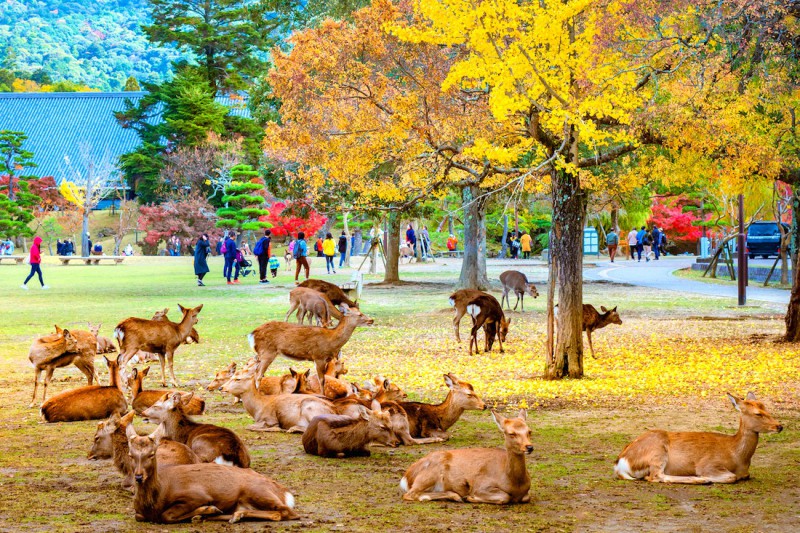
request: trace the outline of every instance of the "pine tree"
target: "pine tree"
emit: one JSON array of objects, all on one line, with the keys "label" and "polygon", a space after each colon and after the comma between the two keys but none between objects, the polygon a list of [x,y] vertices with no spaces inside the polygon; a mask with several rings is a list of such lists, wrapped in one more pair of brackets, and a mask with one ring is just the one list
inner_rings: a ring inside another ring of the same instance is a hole
[{"label": "pine tree", "polygon": [[141,90],[140,86],[137,79],[133,75],[127,78],[124,89],[125,92],[137,92]]},{"label": "pine tree", "polygon": [[27,224],[34,218],[32,210],[41,200],[40,196],[30,193],[28,180],[32,177],[17,174],[27,168],[31,168],[37,165],[32,161],[33,153],[22,148],[22,144],[28,137],[21,132],[0,130],[0,177],[4,177],[3,184],[0,188],[0,235],[12,237],[27,235],[32,235],[32,231]]},{"label": "pine tree", "polygon": [[226,206],[217,210],[218,221],[216,227],[249,231],[272,227],[271,223],[259,220],[260,217],[265,217],[269,215],[269,211],[261,207],[264,202],[264,197],[253,193],[264,190],[264,184],[259,182],[259,173],[248,165],[236,165],[231,170],[232,181],[225,189],[225,195],[222,199]]}]

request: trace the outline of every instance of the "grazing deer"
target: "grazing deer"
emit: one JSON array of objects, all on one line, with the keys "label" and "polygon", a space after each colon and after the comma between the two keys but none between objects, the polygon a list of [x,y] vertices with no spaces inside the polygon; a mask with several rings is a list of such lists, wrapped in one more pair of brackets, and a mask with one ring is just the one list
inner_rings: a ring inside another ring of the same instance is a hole
[{"label": "grazing deer", "polygon": [[[114,465],[123,476],[122,485],[124,489],[133,491],[135,487],[133,477],[133,462],[129,454],[128,440],[126,435],[127,427],[132,421],[135,413],[132,411],[123,417],[116,414],[112,415],[108,420],[99,423],[88,459],[92,460],[112,458]],[[183,444],[167,439],[161,439],[156,452],[159,469],[164,469],[175,465],[200,463],[199,459],[193,451]]]},{"label": "grazing deer", "polygon": [[[324,392],[323,396],[329,399],[343,398],[349,396],[355,392],[351,384],[336,377],[337,372],[336,369],[338,362],[336,359],[328,362],[325,372]],[[298,373],[290,369],[296,380],[296,387],[292,392],[298,394],[320,394],[321,390],[317,376],[310,376],[310,369],[304,373]]]},{"label": "grazing deer", "polygon": [[298,323],[302,325],[307,314],[309,318],[309,324],[312,324],[315,317],[318,326],[329,327],[331,320],[331,316],[340,320],[342,316],[341,312],[336,308],[325,294],[310,288],[304,287],[298,287],[289,292],[290,308],[286,315],[285,321],[288,321],[292,313],[297,311]]},{"label": "grazing deer", "polygon": [[467,306],[476,298],[483,296],[494,297],[482,291],[471,289],[462,289],[453,293],[449,298],[449,302],[452,307],[454,307],[455,313],[453,321],[455,335],[458,342],[461,342],[459,329],[460,321],[467,312]]},{"label": "grazing deer", "polygon": [[490,352],[496,334],[497,339],[498,339],[501,353],[504,353],[503,344],[507,336],[511,320],[505,318],[502,308],[495,298],[489,295],[483,295],[474,299],[467,306],[467,313],[473,318],[473,326],[470,333],[470,343],[469,354],[472,355],[472,346],[474,345],[476,354],[480,353],[477,338],[477,333],[480,328],[484,328],[485,344],[485,351]]},{"label": "grazing deer", "polygon": [[591,336],[592,332],[602,328],[610,324],[615,324],[622,325],[622,321],[617,311],[617,306],[610,310],[601,305],[602,315],[590,304],[583,304],[583,321],[582,330],[586,331],[591,354],[593,358],[596,358],[593,348]]},{"label": "grazing deer", "polygon": [[336,285],[323,280],[312,279],[308,279],[299,284],[299,287],[312,289],[327,296],[331,303],[335,306],[339,306],[343,304],[350,308],[357,308],[359,307],[358,303],[349,299],[341,288]]},{"label": "grazing deer", "polygon": [[695,484],[718,483],[730,483],[749,478],[749,467],[758,443],[760,432],[781,432],[783,428],[767,411],[765,406],[750,391],[744,400],[728,394],[731,403],[741,413],[739,429],[734,436],[711,432],[671,432],[660,430],[647,431],[625,447],[615,462],[614,473],[617,478],[626,480],[641,479],[652,482]]},{"label": "grazing deer", "polygon": [[449,438],[446,430],[455,424],[466,409],[478,410],[486,410],[486,405],[477,394],[471,384],[460,380],[457,376],[451,373],[444,375],[444,380],[449,389],[448,395],[440,405],[434,405],[415,402],[397,402],[405,410],[408,417],[411,435],[415,438],[439,437],[445,440]]},{"label": "grazing deer", "polygon": [[[135,366],[127,380],[127,386],[131,390],[132,398],[131,406],[137,414],[141,414],[148,408],[165,395],[171,392],[168,390],[143,390],[143,381],[149,372],[150,367],[146,367],[140,372]],[[205,402],[201,397],[183,391],[182,396],[190,399],[185,408],[186,415],[200,415],[204,414]]]},{"label": "grazing deer", "polygon": [[287,489],[273,480],[248,468],[238,468],[217,464],[178,465],[165,470],[158,469],[158,456],[156,452],[161,440],[161,427],[149,436],[139,437],[132,425],[128,425],[127,432],[129,450],[136,485],[134,507],[136,520],[157,523],[177,523],[198,517],[213,520],[226,520],[234,524],[244,518],[275,521],[295,519],[299,516],[293,511],[294,497]]},{"label": "grazing deer", "polygon": [[303,434],[302,441],[305,452],[312,455],[337,458],[359,456],[371,456],[368,446],[373,442],[387,446],[395,447],[398,441],[393,432],[389,413],[381,411],[381,404],[374,400],[371,405],[371,410],[361,406],[357,417],[337,415],[323,415],[315,417]]},{"label": "grazing deer", "polygon": [[475,448],[436,451],[415,462],[406,472],[400,483],[404,500],[415,501],[449,500],[458,502],[485,503],[495,504],[526,503],[530,501],[530,479],[525,462],[525,455],[534,451],[530,440],[531,432],[526,422],[526,411],[521,409],[517,418],[504,418],[493,410],[492,417],[505,438],[505,449]]},{"label": "grazing deer", "polygon": [[114,413],[123,413],[127,411],[127,404],[121,388],[119,372],[119,360],[110,360],[104,356],[109,369],[110,381],[109,386],[92,385],[66,391],[59,393],[43,403],[41,407],[42,418],[47,422],[66,422],[107,418]]},{"label": "grazing deer", "polygon": [[319,415],[336,413],[333,404],[328,400],[315,396],[296,394],[264,395],[256,387],[256,373],[246,371],[235,375],[222,387],[222,391],[241,397],[245,409],[253,418],[255,423],[247,428],[253,431],[283,431],[303,433],[313,418]]},{"label": "grazing deer", "polygon": [[86,376],[89,384],[91,386],[96,375],[94,369],[94,355],[81,353],[78,348],[78,341],[69,330],[64,330],[55,325],[56,330],[55,334],[44,336],[34,340],[29,351],[29,359],[34,368],[34,388],[30,408],[36,405],[35,400],[41,374],[45,372],[42,401],[46,399],[47,388],[51,380],[55,369],[64,367],[74,363]]},{"label": "grazing deer", "polygon": [[210,424],[201,424],[193,421],[186,415],[185,408],[192,399],[184,397],[180,392],[174,392],[165,396],[143,412],[143,416],[154,422],[162,425],[164,429],[164,436],[181,443],[185,444],[195,452],[202,462],[212,462],[248,468],[250,464],[250,456],[245,445],[236,433],[226,428]]},{"label": "grazing deer", "polygon": [[204,305],[193,308],[185,308],[178,305],[184,315],[180,323],[175,323],[168,320],[149,320],[131,317],[120,322],[115,329],[114,336],[118,341],[120,346],[120,352],[123,356],[123,365],[127,363],[139,350],[152,352],[159,355],[162,373],[162,386],[166,387],[165,360],[168,361],[172,386],[179,387],[174,374],[173,361],[174,350],[185,342],[193,327],[198,321],[197,316]]},{"label": "grazing deer", "polygon": [[257,379],[261,377],[275,358],[280,354],[292,359],[299,360],[314,361],[320,383],[324,384],[324,375],[328,361],[335,359],[343,346],[350,338],[356,327],[374,324],[373,320],[356,309],[351,309],[343,304],[343,317],[335,328],[306,327],[283,322],[268,322],[260,326],[248,335],[250,346],[255,351],[258,361]]},{"label": "grazing deer", "polygon": [[525,274],[515,270],[511,270],[501,273],[499,277],[503,288],[503,294],[501,298],[501,307],[504,299],[510,311],[510,298],[509,294],[512,290],[516,296],[516,301],[513,310],[516,311],[517,305],[521,303],[521,311],[524,312],[524,295],[527,294],[534,298],[538,298],[538,291],[533,283],[529,283]]}]

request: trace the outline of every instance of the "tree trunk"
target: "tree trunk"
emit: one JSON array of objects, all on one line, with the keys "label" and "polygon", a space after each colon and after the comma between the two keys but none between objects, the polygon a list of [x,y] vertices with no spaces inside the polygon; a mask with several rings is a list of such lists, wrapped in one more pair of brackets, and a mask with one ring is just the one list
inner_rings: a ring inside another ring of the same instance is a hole
[{"label": "tree trunk", "polygon": [[462,201],[464,213],[464,252],[459,284],[460,288],[487,290],[490,286],[486,271],[486,245],[485,198],[477,199],[481,195],[481,190],[478,186],[472,185],[462,188]]},{"label": "tree trunk", "polygon": [[415,262],[419,263],[423,261],[422,254],[421,225],[418,219],[414,219],[413,223],[416,233],[416,243],[414,247]]},{"label": "tree trunk", "polygon": [[583,376],[583,355],[582,332],[583,309],[582,294],[582,242],[583,228],[586,210],[586,198],[577,177],[555,169],[551,174],[553,201],[553,214],[552,237],[550,245],[553,266],[556,270],[559,301],[555,344],[551,360],[546,363],[544,375],[546,379],[579,378]]},{"label": "tree trunk", "polygon": [[506,258],[507,254],[507,249],[508,227],[508,215],[504,213],[503,218],[503,231],[501,245],[501,250],[499,256],[501,258]]},{"label": "tree trunk", "polygon": [[796,342],[800,341],[800,277],[798,273],[798,251],[800,251],[800,225],[798,219],[798,210],[800,210],[800,191],[797,186],[793,186],[792,197],[792,220],[791,235],[793,258],[793,280],[791,294],[785,318],[786,327],[785,340],[789,342]]},{"label": "tree trunk", "polygon": [[89,230],[89,209],[84,208],[83,212],[82,223],[82,242],[81,249],[83,257],[89,257],[91,253],[88,242],[89,240],[88,236]]},{"label": "tree trunk", "polygon": [[448,215],[447,219],[448,225],[448,233],[452,235],[454,235],[455,234],[453,218],[452,215]]},{"label": "tree trunk", "polygon": [[399,213],[392,211],[388,216],[388,225],[386,238],[385,255],[386,265],[385,270],[384,283],[395,283],[400,281],[399,272],[399,256],[401,223],[401,217]]},{"label": "tree trunk", "polygon": [[618,201],[614,200],[612,201],[610,217],[611,221],[611,227],[615,233],[620,234],[619,225],[619,207],[617,202]]}]

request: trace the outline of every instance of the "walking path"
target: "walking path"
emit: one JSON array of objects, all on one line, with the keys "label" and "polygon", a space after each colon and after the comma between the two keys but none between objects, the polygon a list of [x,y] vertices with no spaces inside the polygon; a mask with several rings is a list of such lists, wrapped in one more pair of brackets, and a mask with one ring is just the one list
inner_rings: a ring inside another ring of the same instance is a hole
[{"label": "walking path", "polygon": [[[663,256],[659,261],[635,262],[624,259],[610,263],[607,259],[598,262],[596,268],[584,268],[584,279],[599,281],[603,280],[659,289],[713,296],[732,299],[735,306],[737,299],[737,286],[702,282],[674,276],[673,272],[690,267],[696,260],[691,256]],[[747,300],[752,300],[788,304],[790,292],[786,290],[760,287],[752,283],[747,288]]]}]

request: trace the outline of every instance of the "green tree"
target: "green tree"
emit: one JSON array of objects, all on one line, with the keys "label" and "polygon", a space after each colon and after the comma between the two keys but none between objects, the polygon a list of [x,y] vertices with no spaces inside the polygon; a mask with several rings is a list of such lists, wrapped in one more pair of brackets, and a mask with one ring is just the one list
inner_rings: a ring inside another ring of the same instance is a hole
[{"label": "green tree", "polygon": [[32,210],[41,200],[40,196],[30,193],[28,181],[32,176],[20,176],[19,172],[37,165],[32,161],[33,153],[22,148],[22,144],[28,137],[21,132],[1,130],[0,135],[0,192],[0,234],[13,237],[24,235],[33,235],[28,223],[34,218]]},{"label": "green tree", "polygon": [[225,195],[222,199],[226,206],[217,210],[218,221],[216,227],[249,231],[272,227],[270,223],[258,219],[269,215],[269,211],[263,208],[264,197],[255,192],[264,190],[264,184],[258,182],[260,174],[248,165],[236,165],[231,170],[232,182],[225,187]]},{"label": "green tree", "polygon": [[141,90],[140,86],[137,80],[134,76],[129,76],[125,82],[124,91],[127,92],[137,92]]},{"label": "green tree", "polygon": [[7,193],[8,199],[15,202],[17,195],[17,183],[25,179],[17,175],[17,172],[29,168],[37,166],[33,161],[33,153],[22,148],[23,143],[28,137],[22,132],[4,130],[0,130],[0,175],[8,175]]}]

